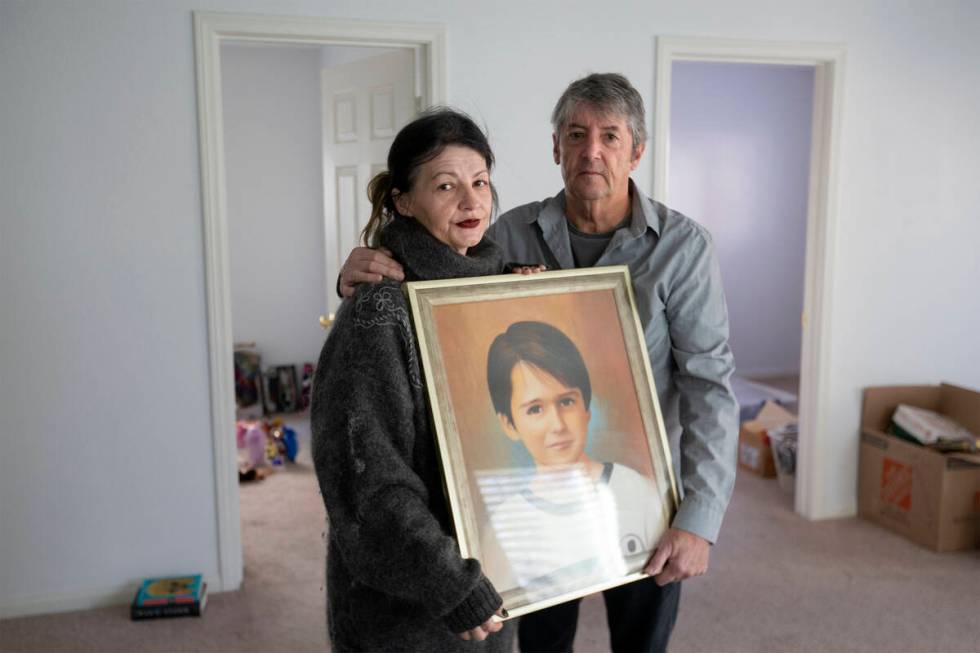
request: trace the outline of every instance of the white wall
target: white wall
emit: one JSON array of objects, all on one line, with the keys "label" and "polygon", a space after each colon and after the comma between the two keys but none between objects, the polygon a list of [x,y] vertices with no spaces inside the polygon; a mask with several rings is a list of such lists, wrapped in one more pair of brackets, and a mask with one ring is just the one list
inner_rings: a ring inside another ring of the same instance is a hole
[{"label": "white wall", "polygon": [[691,62],[677,62],[672,65],[671,115],[669,161],[669,205],[704,224],[714,237],[724,282],[730,317],[731,344],[739,374],[760,376],[798,373],[800,368],[806,223],[814,69],[809,67]]},{"label": "white wall", "polygon": [[222,91],[231,277],[232,330],[234,342],[255,342],[264,366],[315,362],[326,335],[317,318],[326,312],[326,296],[320,90],[319,74],[321,53],[319,46],[249,45],[235,43],[222,46]]},{"label": "white wall", "polygon": [[[603,4],[506,0],[486,4],[393,0],[220,0],[78,3],[1,1],[0,6],[0,308],[0,426],[4,447],[0,462],[0,614],[37,611],[127,597],[136,578],[148,574],[200,569],[213,581],[217,576],[214,481],[212,472],[202,227],[191,9],[446,23],[449,31],[449,90],[452,101],[487,122],[500,164],[496,178],[505,208],[557,191],[561,179],[551,159],[548,116],[553,102],[570,79],[592,70],[620,70],[651,100],[655,34],[843,42],[848,48],[841,146],[840,209],[830,342],[831,420],[819,443],[825,486],[819,500],[821,517],[854,514],[859,390],[868,384],[951,381],[980,388],[979,292],[980,174],[980,43],[972,28],[980,19],[980,5],[952,0],[926,4],[819,2],[815,0],[678,3],[611,0]],[[635,175],[642,187],[651,187],[649,157]]]},{"label": "white wall", "polygon": [[209,410],[202,227],[190,14],[121,4],[94,12],[77,3],[6,3],[0,4],[0,208],[0,408],[3,454],[0,459],[0,615],[130,596],[135,580],[145,575],[200,570],[213,576],[217,568],[215,505]]}]

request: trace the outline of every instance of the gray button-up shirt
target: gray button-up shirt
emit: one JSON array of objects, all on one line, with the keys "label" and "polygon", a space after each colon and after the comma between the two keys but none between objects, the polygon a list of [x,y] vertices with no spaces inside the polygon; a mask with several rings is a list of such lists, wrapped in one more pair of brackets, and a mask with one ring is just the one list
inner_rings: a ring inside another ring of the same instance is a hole
[{"label": "gray button-up shirt", "polygon": [[[631,180],[632,218],[628,227],[619,228],[595,266],[628,265],[675,467],[681,480],[683,499],[672,525],[715,542],[734,486],[738,425],[738,405],[728,382],[735,366],[728,342],[728,316],[719,269],[709,233],[700,224],[642,195]],[[503,214],[490,228],[489,235],[504,249],[506,260],[530,264],[543,263],[551,269],[574,269],[563,191],[555,197],[518,207]]]}]

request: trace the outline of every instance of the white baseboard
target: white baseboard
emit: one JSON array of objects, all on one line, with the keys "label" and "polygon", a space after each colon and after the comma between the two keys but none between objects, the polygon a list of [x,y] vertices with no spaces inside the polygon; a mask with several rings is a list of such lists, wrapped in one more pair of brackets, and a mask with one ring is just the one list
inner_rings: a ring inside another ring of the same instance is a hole
[{"label": "white baseboard", "polygon": [[100,608],[127,604],[135,594],[135,586],[128,585],[124,588],[109,588],[81,590],[72,592],[56,592],[48,594],[13,598],[0,604],[0,619]]},{"label": "white baseboard", "polygon": [[[40,595],[21,597],[3,597],[0,601],[0,619],[5,619],[118,606],[128,606],[136,593],[137,583],[133,582],[120,587],[102,588],[93,588],[69,592],[56,592]],[[212,582],[208,579],[208,594],[223,592],[218,581]]]}]

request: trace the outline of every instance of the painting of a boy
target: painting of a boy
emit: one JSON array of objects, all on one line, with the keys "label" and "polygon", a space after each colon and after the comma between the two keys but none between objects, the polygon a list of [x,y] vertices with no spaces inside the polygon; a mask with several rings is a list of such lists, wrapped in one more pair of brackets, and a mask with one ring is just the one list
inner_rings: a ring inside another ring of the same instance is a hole
[{"label": "painting of a boy", "polygon": [[[558,328],[540,321],[515,322],[493,340],[487,356],[487,383],[493,407],[504,436],[523,445],[533,462],[533,468],[491,471],[478,475],[478,484],[491,521],[483,533],[481,548],[485,572],[501,590],[521,587],[532,601],[559,595],[571,582],[579,586],[601,583],[625,575],[638,555],[644,560],[668,526],[668,518],[654,482],[623,463],[595,460],[587,454],[593,392],[589,372],[576,344]],[[604,388],[603,393],[615,393],[615,388]]]}]

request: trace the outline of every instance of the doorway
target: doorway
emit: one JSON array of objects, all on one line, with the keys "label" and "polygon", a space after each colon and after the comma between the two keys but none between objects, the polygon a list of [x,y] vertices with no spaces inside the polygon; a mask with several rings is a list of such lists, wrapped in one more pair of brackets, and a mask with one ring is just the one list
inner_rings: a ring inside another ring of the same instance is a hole
[{"label": "doorway", "polygon": [[[804,268],[814,73],[813,66],[678,61],[672,64],[672,95],[669,163],[671,207],[700,221],[712,234],[724,282],[729,315],[730,341],[738,372],[732,386],[740,400],[769,388],[789,393],[781,396],[768,390],[765,394],[795,410],[795,399],[788,395],[798,395],[801,341],[800,316],[803,311]],[[757,405],[752,402],[743,418],[750,418]],[[746,384],[763,384],[764,388]]]},{"label": "doorway", "polygon": [[[230,43],[286,45],[298,50],[310,46],[340,46],[349,49],[345,52],[321,50],[317,56],[339,55],[344,64],[356,64],[355,49],[410,51],[414,71],[411,104],[413,110],[446,102],[445,28],[440,26],[215,13],[194,12],[198,86],[198,101],[204,217],[213,450],[215,472],[216,524],[220,578],[212,584],[215,591],[236,590],[243,578],[241,521],[238,482],[234,387],[231,252],[229,221],[228,164],[225,154],[225,129],[222,105],[222,46]],[[328,267],[326,250],[328,232],[337,233],[337,206],[343,193],[321,184],[318,192],[320,223],[318,242],[322,257],[313,279],[323,279]],[[378,114],[367,118],[367,126],[376,126],[375,135],[394,130],[400,117],[396,107],[387,113],[385,84],[376,84]],[[310,139],[321,143],[325,132],[349,134],[341,120],[335,120],[329,112],[321,112],[321,129]],[[310,314],[329,306],[332,289],[327,279]],[[349,194],[356,195],[367,182],[366,175],[343,182]],[[324,158],[318,170],[321,181],[334,163]],[[314,314],[308,322],[322,344],[322,332]],[[349,216],[354,227],[343,233],[355,231],[359,218],[357,210]],[[323,97],[322,81],[314,80],[314,89]],[[261,216],[266,223],[276,215]],[[379,163],[371,158],[366,167]],[[335,183],[339,175],[334,173],[330,180]],[[290,316],[302,324],[301,317]]]},{"label": "doorway", "polygon": [[795,511],[809,519],[818,519],[825,515],[822,489],[840,481],[833,476],[829,454],[815,446],[829,412],[826,337],[832,305],[829,290],[832,284],[837,210],[837,143],[839,138],[844,50],[842,46],[662,37],[657,40],[654,154],[654,179],[655,197],[673,206],[671,175],[671,117],[674,65],[690,62],[721,64],[745,64],[794,67],[802,71],[812,71],[811,124],[805,202],[805,238],[802,282],[803,298],[800,316],[799,446],[796,478]]},{"label": "doorway", "polygon": [[[316,514],[323,511],[312,463],[309,407],[313,371],[325,335],[317,317],[336,310],[332,283],[340,256],[352,247],[369,214],[366,187],[372,171],[382,167],[395,132],[414,116],[416,80],[414,49],[405,48],[228,41],[220,46],[232,323],[236,386],[236,436],[244,578],[272,584],[286,581],[267,570],[279,565],[283,532],[316,544]],[[296,555],[290,566],[295,569],[310,564],[307,558]]]}]

